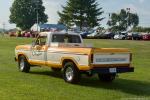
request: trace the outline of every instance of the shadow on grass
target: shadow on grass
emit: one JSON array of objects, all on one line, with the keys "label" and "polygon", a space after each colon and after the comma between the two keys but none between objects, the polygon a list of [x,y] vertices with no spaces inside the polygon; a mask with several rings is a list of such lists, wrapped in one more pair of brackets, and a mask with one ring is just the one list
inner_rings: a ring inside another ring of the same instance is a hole
[{"label": "shadow on grass", "polygon": [[[96,77],[90,78],[83,77],[79,83],[77,85],[82,86],[86,87],[84,86],[95,88],[101,88],[111,90],[121,91],[122,92],[135,95],[138,96],[150,96],[150,83],[136,80],[121,79],[119,78],[112,82],[113,83],[108,83],[100,82]],[[43,72],[30,72],[30,74],[34,74],[43,75],[51,76],[57,78],[62,79],[62,74],[61,72],[45,71]]]},{"label": "shadow on grass", "polygon": [[52,76],[53,77],[62,79],[62,73],[60,72],[48,71],[41,72],[37,72],[33,71],[35,72],[31,72],[28,74],[32,74],[43,75]]},{"label": "shadow on grass", "polygon": [[95,88],[101,88],[105,89],[112,90],[120,91],[125,93],[132,94],[138,96],[150,96],[150,83],[141,81],[135,80],[121,79],[119,78],[117,79],[111,83],[107,83],[101,82],[97,80],[93,79],[94,80],[90,79],[82,79],[80,83],[77,85],[84,86]]}]

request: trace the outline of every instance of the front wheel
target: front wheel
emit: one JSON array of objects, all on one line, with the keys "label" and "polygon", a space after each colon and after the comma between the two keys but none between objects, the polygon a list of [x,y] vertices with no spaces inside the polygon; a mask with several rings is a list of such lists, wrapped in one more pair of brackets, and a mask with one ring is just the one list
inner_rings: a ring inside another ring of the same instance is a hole
[{"label": "front wheel", "polygon": [[100,81],[107,82],[111,82],[115,79],[116,75],[117,74],[98,74],[98,76],[100,80]]},{"label": "front wheel", "polygon": [[30,66],[28,62],[24,56],[20,56],[19,59],[19,63],[18,61],[19,67],[19,71],[28,73],[30,70]]},{"label": "front wheel", "polygon": [[80,78],[80,72],[79,71],[73,62],[67,62],[64,66],[63,73],[63,77],[66,82],[71,83],[75,83],[79,82]]}]

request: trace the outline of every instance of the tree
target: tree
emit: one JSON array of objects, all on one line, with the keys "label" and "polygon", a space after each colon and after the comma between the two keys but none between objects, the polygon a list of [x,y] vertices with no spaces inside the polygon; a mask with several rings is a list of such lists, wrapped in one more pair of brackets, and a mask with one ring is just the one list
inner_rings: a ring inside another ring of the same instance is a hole
[{"label": "tree", "polygon": [[10,17],[10,23],[15,23],[17,27],[21,28],[23,30],[27,30],[31,28],[36,22],[37,24],[37,13],[38,15],[38,21],[39,23],[43,23],[47,22],[48,16],[44,13],[45,9],[45,7],[41,4],[43,4],[42,0],[14,0],[14,1],[11,8],[10,9],[11,14]]},{"label": "tree", "polygon": [[98,8],[99,4],[95,1],[97,0],[68,0],[66,6],[62,6],[63,10],[62,12],[58,12],[58,14],[60,17],[59,23],[62,23],[69,27],[70,26],[73,24],[74,24],[80,27],[80,30],[82,30],[82,27],[94,27],[98,25],[99,25],[99,20],[100,22],[103,18],[98,17],[103,13],[102,8]]},{"label": "tree", "polygon": [[139,22],[139,18],[137,14],[131,13],[123,9],[122,8],[119,14],[115,13],[112,13],[111,18],[107,23],[110,27],[110,30],[115,31],[125,31],[130,27],[134,28],[134,27],[138,26]]},{"label": "tree", "polygon": [[140,27],[136,27],[131,30],[134,32],[150,32],[150,27],[142,27],[138,26]]}]

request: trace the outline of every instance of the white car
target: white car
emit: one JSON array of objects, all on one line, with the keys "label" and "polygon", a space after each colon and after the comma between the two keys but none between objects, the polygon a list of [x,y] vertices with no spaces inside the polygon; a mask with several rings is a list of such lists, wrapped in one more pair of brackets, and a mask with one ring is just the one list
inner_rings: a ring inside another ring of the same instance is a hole
[{"label": "white car", "polygon": [[94,30],[93,30],[89,33],[92,33],[86,36],[90,37],[93,37],[97,35],[97,32]]},{"label": "white car", "polygon": [[114,34],[114,39],[119,40],[124,40],[126,37],[126,33],[119,33],[115,35]]}]

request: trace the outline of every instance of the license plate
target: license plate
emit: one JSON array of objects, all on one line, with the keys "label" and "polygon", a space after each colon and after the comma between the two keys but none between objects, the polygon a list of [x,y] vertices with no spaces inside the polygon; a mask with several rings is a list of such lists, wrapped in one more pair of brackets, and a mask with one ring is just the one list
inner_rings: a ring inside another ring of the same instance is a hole
[{"label": "license plate", "polygon": [[109,72],[112,73],[116,73],[117,72],[116,68],[109,68]]}]

